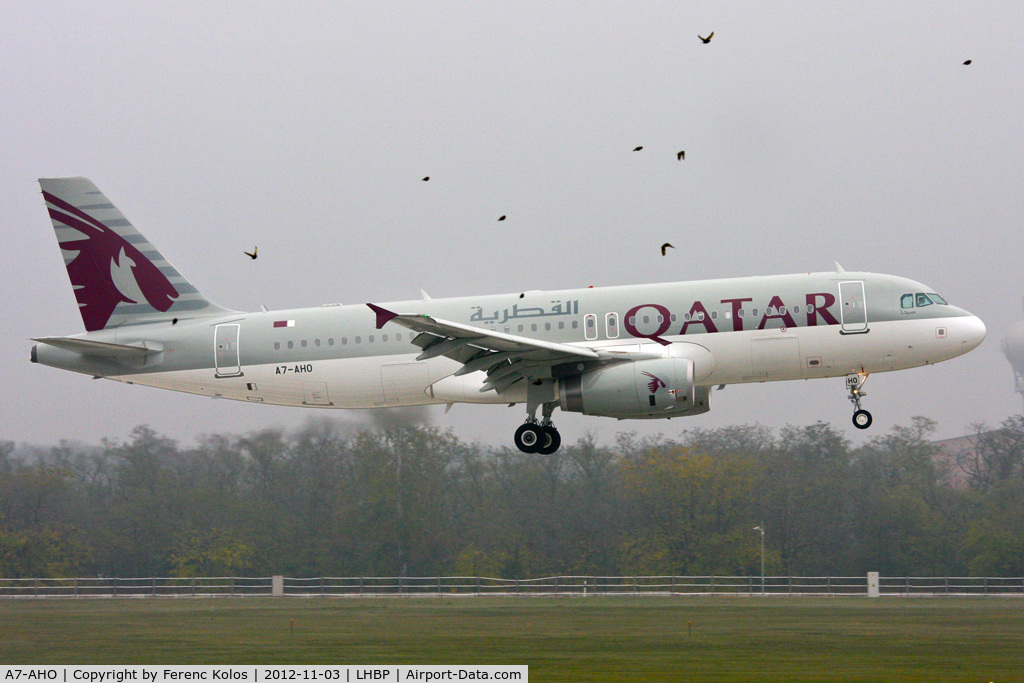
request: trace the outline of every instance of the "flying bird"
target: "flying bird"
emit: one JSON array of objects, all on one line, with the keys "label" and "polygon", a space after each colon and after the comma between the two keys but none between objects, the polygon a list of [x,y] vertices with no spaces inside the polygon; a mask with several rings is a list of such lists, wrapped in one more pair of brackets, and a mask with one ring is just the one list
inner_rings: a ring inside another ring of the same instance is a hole
[{"label": "flying bird", "polygon": [[969,59],[964,62],[963,61],[963,65],[969,65],[973,62],[971,61],[973,60]]},{"label": "flying bird", "polygon": [[254,251],[251,253],[247,252],[243,252],[244,254],[248,256],[252,259],[254,260],[257,258],[258,252],[258,247],[254,247]]},{"label": "flying bird", "polygon": [[635,152],[640,151],[643,149],[643,146],[637,146],[633,151]]},{"label": "flying bird", "polygon": [[697,35],[704,44],[708,44],[711,40],[714,34],[713,30],[706,38]]},{"label": "flying bird", "polygon": [[430,180],[430,176],[425,176],[427,177],[422,178],[422,181],[428,181]]},{"label": "flying bird", "polygon": [[665,257],[667,248],[676,248],[671,244],[667,242],[661,246],[661,253],[663,257],[664,255]]},{"label": "flying bird", "polygon": [[501,221],[507,220],[506,219],[506,215],[503,215],[498,218],[499,223]]},{"label": "flying bird", "polygon": [[679,151],[677,154],[677,160],[681,161],[685,159],[685,151]]}]

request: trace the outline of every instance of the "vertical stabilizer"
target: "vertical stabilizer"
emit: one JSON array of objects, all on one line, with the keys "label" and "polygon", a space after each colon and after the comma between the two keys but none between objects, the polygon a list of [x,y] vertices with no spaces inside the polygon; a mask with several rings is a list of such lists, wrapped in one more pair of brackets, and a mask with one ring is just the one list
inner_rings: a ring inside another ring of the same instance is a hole
[{"label": "vertical stabilizer", "polygon": [[222,315],[230,312],[207,299],[172,266],[159,252],[87,178],[74,177],[38,180],[52,221],[85,326],[88,331],[175,318],[182,319]]}]

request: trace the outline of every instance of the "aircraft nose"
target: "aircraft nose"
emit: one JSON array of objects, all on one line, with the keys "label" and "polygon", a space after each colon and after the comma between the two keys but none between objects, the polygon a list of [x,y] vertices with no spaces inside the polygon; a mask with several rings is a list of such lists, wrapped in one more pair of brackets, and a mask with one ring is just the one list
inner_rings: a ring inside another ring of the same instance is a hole
[{"label": "aircraft nose", "polygon": [[964,318],[961,325],[962,345],[962,353],[967,353],[980,345],[985,338],[986,334],[986,325],[977,317],[972,315]]}]

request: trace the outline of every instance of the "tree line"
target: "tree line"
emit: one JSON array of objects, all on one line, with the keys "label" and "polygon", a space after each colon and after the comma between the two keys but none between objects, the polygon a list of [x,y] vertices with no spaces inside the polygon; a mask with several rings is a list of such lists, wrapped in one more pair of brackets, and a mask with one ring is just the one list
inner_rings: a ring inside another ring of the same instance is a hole
[{"label": "tree line", "polygon": [[766,572],[784,575],[951,575],[1024,576],[1024,416],[1011,416],[995,430],[975,427],[976,447],[955,462],[944,462],[929,439],[936,425],[923,417],[855,447],[829,423],[787,427],[776,433],[758,424],[691,430],[676,438],[621,434],[610,444],[586,435],[549,457],[464,442],[450,432],[426,425],[380,425],[372,429],[320,418],[294,431],[268,429],[245,435],[211,435],[186,448],[142,425],[124,439],[93,446],[71,443],[29,451],[0,440],[0,578],[95,576],[392,576],[477,575],[518,579],[555,574],[610,575],[757,575],[760,571],[760,533],[753,528],[765,524]]}]

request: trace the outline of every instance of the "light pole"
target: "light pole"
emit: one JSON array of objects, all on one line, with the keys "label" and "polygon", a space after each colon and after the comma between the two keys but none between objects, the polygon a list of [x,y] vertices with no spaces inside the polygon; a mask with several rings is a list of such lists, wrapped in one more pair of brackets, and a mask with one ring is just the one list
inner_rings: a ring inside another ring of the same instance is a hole
[{"label": "light pole", "polygon": [[762,521],[760,526],[755,527],[752,529],[760,532],[761,540],[761,592],[763,596],[765,591],[764,580],[765,575],[764,564],[764,560],[765,556],[764,551],[764,537],[765,535],[764,522]]}]

